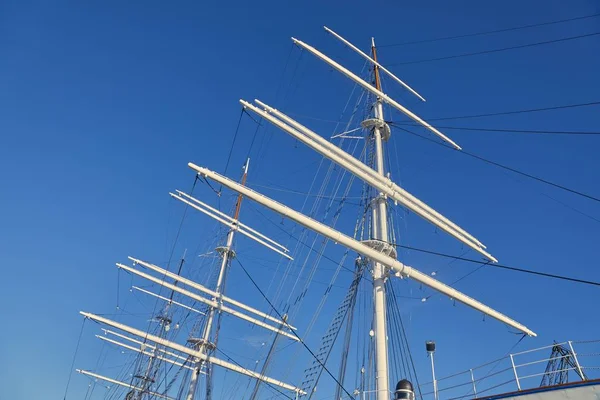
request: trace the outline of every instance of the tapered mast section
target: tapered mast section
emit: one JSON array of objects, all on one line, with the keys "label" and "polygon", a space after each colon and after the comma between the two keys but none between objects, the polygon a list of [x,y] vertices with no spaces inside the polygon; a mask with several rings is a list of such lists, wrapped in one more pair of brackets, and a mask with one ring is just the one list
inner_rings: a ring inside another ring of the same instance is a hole
[{"label": "tapered mast section", "polygon": [[[222,259],[213,299],[218,304],[209,307],[209,313],[200,339],[191,337],[189,340],[200,353],[207,355],[211,354],[216,347],[216,340],[210,341],[213,336],[213,331],[214,321],[223,303],[222,293],[224,290],[224,284],[228,268],[231,260],[235,257],[235,253],[232,249],[233,240],[237,229],[237,223],[243,198],[242,194],[238,194],[233,219],[233,225],[228,234],[225,246],[216,249],[221,255]],[[193,400],[196,392],[199,376],[202,368],[207,359],[199,358],[196,361],[195,369],[192,374],[186,400]],[[211,400],[211,380],[210,365],[207,365],[206,396],[207,400]],[[241,181],[241,185],[244,186],[246,182],[250,159],[248,159],[244,167],[243,175]]]},{"label": "tapered mast section", "polygon": [[[390,400],[390,387],[389,383],[388,366],[386,311],[386,296],[385,283],[389,271],[386,266],[376,261],[372,261],[373,291],[373,310],[375,353],[376,400]],[[372,237],[384,245],[388,245],[389,239],[387,220],[387,199],[384,193],[379,193],[371,202],[372,214]],[[379,123],[373,125],[372,136],[374,143],[374,160],[377,171],[381,176],[385,176],[383,148],[383,141],[387,140],[389,136],[384,137],[382,127],[384,123],[382,99],[377,96],[373,109],[373,116]],[[372,57],[375,62],[374,69],[374,87],[381,92],[381,84],[379,67],[377,61],[377,52],[373,38],[372,40]]]}]

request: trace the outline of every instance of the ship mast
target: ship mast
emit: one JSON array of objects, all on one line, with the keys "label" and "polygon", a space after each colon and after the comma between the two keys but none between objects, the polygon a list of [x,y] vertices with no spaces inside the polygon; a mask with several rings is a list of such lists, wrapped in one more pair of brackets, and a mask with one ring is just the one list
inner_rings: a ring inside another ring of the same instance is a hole
[{"label": "ship mast", "polygon": [[[388,352],[387,348],[386,303],[386,297],[385,282],[387,278],[388,268],[378,262],[372,262],[373,288],[373,310],[375,350],[376,400],[389,400]],[[373,137],[375,150],[374,159],[376,170],[381,176],[385,176],[383,148],[383,141],[388,139],[388,135],[384,136],[384,131],[382,127],[384,123],[382,99],[378,96],[373,107],[373,116],[377,123],[373,125]],[[389,239],[387,221],[387,200],[385,194],[380,192],[371,202],[372,212],[372,238],[388,244]],[[374,64],[374,87],[381,92],[381,84],[379,72],[379,66]],[[377,63],[377,54],[374,39],[372,39],[372,58]]]},{"label": "ship mast", "polygon": [[[222,257],[220,268],[215,290],[216,294],[213,298],[218,304],[222,304],[222,294],[224,290],[224,283],[227,270],[231,261],[235,256],[232,246],[237,226],[243,196],[239,193],[237,200],[233,217],[233,225],[228,234],[225,246],[221,246],[216,249]],[[187,341],[192,343],[197,350],[206,355],[216,347],[214,340],[211,343],[211,337],[217,308],[211,306],[208,315],[206,323],[203,330],[201,338],[191,338]],[[195,367],[190,380],[189,388],[186,400],[193,400],[195,395],[199,376],[203,365],[207,361],[197,358]],[[241,181],[241,185],[245,185],[249,166],[250,159],[248,159],[244,167],[244,172]],[[211,374],[208,372],[206,385],[207,387],[207,400],[211,398],[210,389],[210,384]]]}]

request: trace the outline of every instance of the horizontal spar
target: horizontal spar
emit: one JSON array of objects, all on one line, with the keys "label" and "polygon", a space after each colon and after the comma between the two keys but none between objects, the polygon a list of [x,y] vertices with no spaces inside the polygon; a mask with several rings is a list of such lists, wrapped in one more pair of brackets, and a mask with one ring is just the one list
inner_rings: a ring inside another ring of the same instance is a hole
[{"label": "horizontal spar", "polygon": [[147,391],[143,391],[142,388],[114,379],[98,374],[85,370],[77,369],[76,372],[98,379],[111,383],[121,386],[140,391],[156,397],[168,400],[174,400],[174,399],[165,395],[158,393]]},{"label": "horizontal spar", "polygon": [[[243,100],[239,102],[245,107],[251,110],[292,136],[299,141],[312,148],[325,157],[331,160],[386,195],[402,204],[426,220],[430,222],[463,243],[486,257],[492,261],[496,262],[497,260],[481,247],[478,241],[474,241],[444,221],[433,215],[421,205],[417,204],[403,196],[400,191],[396,191],[380,180],[382,177],[376,178],[371,176],[359,165],[355,162],[348,161],[350,156],[344,152],[348,157],[344,157],[336,151],[331,148],[316,142],[307,136],[266,112]],[[363,165],[360,161],[353,159]]]},{"label": "horizontal spar", "polygon": [[194,308],[165,297],[144,289],[136,286],[132,286],[132,288],[141,292],[147,294],[165,301],[170,304],[174,304],[199,314],[204,315],[205,315],[205,313],[199,310],[195,309]]},{"label": "horizontal spar", "polygon": [[[153,352],[146,351],[141,348],[143,345],[140,348],[125,344],[113,339],[100,335],[96,335],[96,337],[102,340],[116,345],[145,355],[177,366],[191,370],[195,370],[195,368],[165,357],[158,355]],[[201,373],[206,374],[203,370]]]},{"label": "horizontal spar", "polygon": [[428,129],[442,139],[450,144],[459,151],[461,147],[441,132],[420,117],[397,102],[381,91],[376,88],[333,60],[311,46],[299,40],[292,38],[295,43],[308,51],[328,64],[335,69],[378,97],[385,102],[403,113],[416,122]]},{"label": "horizontal spar", "polygon": [[259,373],[217,358],[213,356],[209,356],[200,351],[195,350],[149,333],[129,326],[100,316],[90,313],[80,311],[80,314],[90,319],[118,329],[136,336],[144,338],[155,343],[192,356],[227,369],[271,384],[301,394],[306,394],[301,389],[294,386],[266,376]]},{"label": "horizontal spar", "polygon": [[505,315],[451,287],[441,282],[378,251],[332,228],[248,188],[241,185],[211,170],[189,163],[188,166],[204,177],[209,178],[286,217],[338,243],[390,268],[404,276],[409,277],[435,290],[488,315],[502,322],[531,336],[537,336],[530,329]]},{"label": "horizontal spar", "polygon": [[324,25],[324,29],[336,38],[374,65],[384,72],[394,80],[400,84],[420,99],[425,102],[426,100],[418,93],[407,84],[401,80],[383,66],[357,47],[329,28]]},{"label": "horizontal spar", "polygon": [[[398,194],[391,196],[394,200],[399,202],[409,208],[416,207],[422,208],[423,212],[431,215],[431,217],[439,220],[447,224],[481,247],[486,249],[486,246],[459,226],[396,184],[391,179],[380,174],[372,168],[324,138],[320,135],[301,124],[282,112],[264,103],[259,100],[255,99],[255,102],[262,107],[265,111],[274,115],[282,121],[306,135],[308,138],[339,156],[344,161],[353,165],[373,179],[379,182]],[[358,177],[364,180],[363,175]],[[405,200],[398,196],[406,197]],[[345,165],[338,164],[343,167]],[[406,200],[407,204],[404,204]]]},{"label": "horizontal spar", "polygon": [[117,263],[117,267],[139,276],[152,282],[156,283],[169,289],[184,295],[192,299],[218,309],[234,316],[238,318],[272,331],[276,333],[287,337],[296,341],[300,340],[296,336],[265,323],[259,320],[248,316],[240,312],[223,305],[216,301],[205,298],[175,285],[169,283],[161,279],[122,264]]},{"label": "horizontal spar", "polygon": [[176,190],[176,193],[181,196],[185,197],[190,200],[223,217],[229,221],[246,230],[252,233],[277,247],[286,252],[290,252],[287,248],[272,239],[241,222],[211,206],[179,190]]},{"label": "horizontal spar", "polygon": [[[285,257],[290,260],[294,259],[283,251],[276,248],[268,243],[248,232],[240,225],[234,221],[230,222],[223,218],[213,213],[208,210],[204,209],[199,205],[195,204],[179,195],[169,193],[172,197],[211,217],[225,225],[251,239]],[[284,248],[286,252],[288,250]],[[282,247],[281,245],[278,246]]]},{"label": "horizontal spar", "polygon": [[219,298],[223,301],[231,304],[244,310],[271,321],[280,324],[289,329],[296,330],[296,328],[286,322],[265,313],[247,305],[222,294],[218,293],[203,286],[192,280],[188,279],[159,267],[155,265],[130,256],[128,258],[136,264],[138,264],[146,268],[154,271],[166,277],[168,277],[176,281],[217,298]]},{"label": "horizontal spar", "polygon": [[150,350],[157,351],[181,360],[185,362],[188,358],[175,353],[169,351],[159,347],[154,346],[146,342],[143,342],[130,337],[108,329],[102,328],[102,331],[107,335],[112,335],[123,339],[128,341],[150,349]]}]

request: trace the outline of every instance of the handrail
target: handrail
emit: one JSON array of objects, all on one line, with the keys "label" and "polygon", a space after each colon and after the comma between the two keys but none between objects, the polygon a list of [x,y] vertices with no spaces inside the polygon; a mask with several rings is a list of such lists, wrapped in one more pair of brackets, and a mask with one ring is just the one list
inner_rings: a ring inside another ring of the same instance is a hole
[{"label": "handrail", "polygon": [[[570,381],[595,379],[600,378],[600,349],[600,340],[588,340],[586,341],[567,341],[509,354],[505,356],[469,369],[463,370],[437,379],[438,387],[438,392],[446,394],[446,400],[453,400],[482,397],[484,393],[488,393],[502,386],[512,383],[518,391],[536,388],[541,383],[536,379],[546,375],[545,381],[558,382],[564,380],[558,376],[565,374],[569,376],[573,374]],[[429,386],[422,396],[432,396],[431,387],[433,380],[419,385],[420,389]],[[561,346],[566,349],[568,353],[555,352],[551,355],[549,350],[556,346]],[[546,352],[547,358],[536,357],[534,353],[539,351]],[[598,362],[591,361],[593,356],[597,357]],[[550,368],[545,367],[549,362],[553,366]],[[581,350],[581,353],[577,352],[573,345],[577,345],[577,350]],[[468,393],[463,394],[460,392],[466,391],[468,386]],[[582,360],[587,365],[580,365]],[[485,366],[489,367],[482,371]],[[495,364],[492,368],[488,366]]]}]

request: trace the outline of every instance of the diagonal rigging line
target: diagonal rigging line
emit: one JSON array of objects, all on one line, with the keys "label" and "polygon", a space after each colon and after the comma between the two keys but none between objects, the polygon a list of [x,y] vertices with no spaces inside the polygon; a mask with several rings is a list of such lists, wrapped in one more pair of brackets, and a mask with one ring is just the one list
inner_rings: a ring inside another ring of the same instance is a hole
[{"label": "diagonal rigging line", "polygon": [[[586,284],[594,286],[600,286],[600,282],[591,281],[559,275],[547,273],[514,267],[495,263],[485,264],[486,266],[531,274],[541,276],[578,283]],[[397,244],[393,244],[394,246],[407,249],[438,256],[445,257],[467,262],[481,264],[483,261],[461,257],[429,250],[423,249]]]},{"label": "diagonal rigging line", "polygon": [[[276,386],[273,385],[268,382],[263,382],[266,383],[269,388],[277,392],[283,396],[291,400],[293,400],[292,398],[283,392],[279,390]],[[215,349],[218,351],[239,367],[241,368],[245,368],[231,357],[223,351],[220,349]]]},{"label": "diagonal rigging line", "polygon": [[[522,133],[531,134],[547,134],[570,135],[600,135],[600,131],[584,131],[562,130],[536,130],[515,128],[513,129],[489,128],[481,127],[468,127],[446,126],[435,125],[437,129],[445,129],[463,131],[488,132]],[[413,126],[417,127],[422,125],[410,123],[402,123],[392,122],[389,124],[396,125]]]},{"label": "diagonal rigging line", "polygon": [[[498,167],[529,178],[563,190],[589,199],[600,203],[600,198],[581,192],[547,180],[521,171],[511,167],[492,161],[472,153],[462,150],[459,153],[479,160]],[[398,126],[394,126],[396,128],[426,140],[428,140],[441,146],[454,151],[455,149],[437,141]]]},{"label": "diagonal rigging line", "polygon": [[473,56],[477,55],[494,53],[517,49],[526,48],[542,45],[562,42],[594,36],[600,35],[600,31],[587,34],[572,36],[551,40],[526,44],[522,45],[486,50],[477,52],[465,53],[441,57],[427,59],[393,63],[387,65],[389,66],[415,64],[434,61],[438,61]]},{"label": "diagonal rigging line", "polygon": [[593,14],[558,20],[525,25],[518,26],[510,28],[505,28],[493,30],[477,32],[472,33],[428,39],[406,42],[384,45],[378,45],[377,48],[403,46],[405,45],[426,43],[470,37],[480,36],[492,34],[512,31],[530,28],[550,25],[579,20],[587,19],[600,16],[600,13]]},{"label": "diagonal rigging line", "polygon": [[[307,350],[311,355],[321,366],[327,373],[346,394],[351,398],[353,398],[352,394],[351,394],[344,388],[342,384],[329,370],[319,359],[314,353],[296,332],[292,330],[291,332]],[[283,320],[283,316],[271,302],[266,295],[260,288],[240,261],[237,257],[236,260],[246,275],[267,302],[274,312]]]},{"label": "diagonal rigging line", "polygon": [[430,118],[427,120],[432,121],[452,120],[461,119],[466,119],[483,117],[496,116],[518,114],[536,112],[556,110],[589,106],[600,105],[600,101],[595,101],[591,102],[583,103],[578,103],[555,106],[538,108],[517,110],[501,112],[490,113],[471,115],[437,118]]}]

